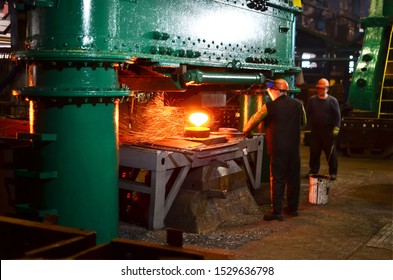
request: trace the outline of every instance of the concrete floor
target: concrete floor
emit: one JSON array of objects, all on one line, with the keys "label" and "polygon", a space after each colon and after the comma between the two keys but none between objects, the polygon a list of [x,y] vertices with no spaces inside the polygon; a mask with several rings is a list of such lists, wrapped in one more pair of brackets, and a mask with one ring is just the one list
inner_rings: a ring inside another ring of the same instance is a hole
[{"label": "concrete floor", "polygon": [[[299,217],[288,217],[283,221],[261,222],[265,230],[270,230],[271,234],[259,240],[250,242],[239,249],[233,252],[236,259],[300,259],[319,260],[333,259],[338,260],[353,259],[357,260],[364,259],[393,260],[393,235],[392,216],[393,194],[393,159],[384,159],[350,158],[339,153],[339,172],[337,180],[330,184],[328,204],[322,205],[317,205],[308,203],[308,181],[305,177],[308,171],[308,161],[309,151],[307,146],[301,146],[302,166],[302,185]],[[321,171],[327,170],[326,161],[323,156]]]},{"label": "concrete floor", "polygon": [[[265,182],[254,195],[260,211],[243,216],[237,217],[230,221],[225,222],[217,229],[207,233],[199,234],[192,234],[184,233],[184,246],[196,249],[205,249],[226,254],[232,259],[299,260],[393,260],[393,228],[392,224],[393,212],[393,158],[385,159],[351,158],[339,153],[339,172],[337,180],[330,184],[328,203],[323,205],[309,204],[308,199],[308,190],[309,182],[305,176],[308,171],[308,165],[309,147],[301,146],[302,166],[302,183],[299,217],[284,217],[284,221],[275,221],[267,222],[262,220],[263,212],[269,211],[269,186]],[[165,243],[165,231],[149,231],[122,223],[120,227],[120,237],[132,239],[139,239],[159,243]],[[321,171],[327,170],[325,158],[323,156]]]}]

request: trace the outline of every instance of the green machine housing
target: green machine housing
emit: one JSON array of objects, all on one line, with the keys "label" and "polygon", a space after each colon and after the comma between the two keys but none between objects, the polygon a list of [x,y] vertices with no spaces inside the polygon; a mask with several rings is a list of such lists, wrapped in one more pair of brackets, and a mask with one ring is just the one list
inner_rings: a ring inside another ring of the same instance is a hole
[{"label": "green machine housing", "polygon": [[354,72],[350,87],[348,102],[354,110],[343,116],[339,142],[340,148],[345,149],[350,156],[358,156],[387,157],[393,154],[393,44],[392,37],[393,7],[391,1],[385,0],[372,0],[370,3],[369,16],[361,21],[365,31],[362,50]]},{"label": "green machine housing", "polygon": [[27,85],[14,91],[19,97],[30,101],[30,133],[18,135],[20,139],[29,140],[32,144],[32,155],[26,167],[16,170],[15,174],[26,181],[31,193],[29,204],[20,205],[21,211],[35,213],[40,216],[49,213],[57,215],[59,224],[96,231],[98,243],[106,242],[118,235],[118,104],[132,92],[166,91],[186,94],[190,92],[240,92],[244,97],[241,102],[241,119],[247,120],[264,101],[261,85],[268,79],[284,78],[290,83],[290,93],[299,92],[294,86],[294,75],[300,71],[294,61],[295,16],[302,11],[300,1],[284,0],[195,0],[191,1],[175,0],[66,0],[22,0],[15,3],[21,17],[25,17],[27,24],[24,48],[14,50],[14,58],[18,63],[27,65]]}]

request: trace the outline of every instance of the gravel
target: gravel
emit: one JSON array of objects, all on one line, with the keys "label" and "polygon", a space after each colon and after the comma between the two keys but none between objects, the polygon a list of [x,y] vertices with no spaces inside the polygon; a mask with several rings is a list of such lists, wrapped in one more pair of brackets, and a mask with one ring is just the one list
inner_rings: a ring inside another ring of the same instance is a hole
[{"label": "gravel", "polygon": [[[261,223],[261,219],[262,215],[252,214],[248,215],[242,215],[224,222],[218,227],[212,231],[200,233],[191,233],[183,232],[183,244],[185,245],[189,244],[212,249],[220,249],[235,250],[250,242],[259,240],[271,234],[273,230],[264,228]],[[166,244],[166,230],[148,230],[144,227],[123,222],[120,223],[120,232],[119,237],[126,239],[138,240],[161,244]]]}]

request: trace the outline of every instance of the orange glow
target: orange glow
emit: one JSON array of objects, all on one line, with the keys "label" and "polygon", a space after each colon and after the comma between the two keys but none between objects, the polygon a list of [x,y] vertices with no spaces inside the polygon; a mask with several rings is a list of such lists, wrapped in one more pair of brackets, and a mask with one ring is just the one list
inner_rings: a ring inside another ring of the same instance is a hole
[{"label": "orange glow", "polygon": [[201,126],[208,121],[209,118],[208,117],[205,113],[197,112],[199,113],[194,113],[190,115],[189,119],[191,123],[198,127]]},{"label": "orange glow", "polygon": [[34,105],[33,101],[29,101],[29,129],[30,133],[34,133],[34,125],[35,121],[34,114],[35,116],[34,111]]},{"label": "orange glow", "polygon": [[117,146],[119,143],[119,100],[117,99],[114,103],[114,113],[115,129],[116,140]]}]

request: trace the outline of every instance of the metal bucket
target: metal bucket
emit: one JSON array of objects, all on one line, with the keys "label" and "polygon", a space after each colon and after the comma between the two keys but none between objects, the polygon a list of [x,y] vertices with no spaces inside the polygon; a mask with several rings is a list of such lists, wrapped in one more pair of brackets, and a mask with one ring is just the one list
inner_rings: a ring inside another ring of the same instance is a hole
[{"label": "metal bucket", "polygon": [[322,175],[317,174],[313,175],[309,175],[309,202],[312,204],[327,204],[328,200],[328,197],[330,181],[329,176],[325,175]]}]

